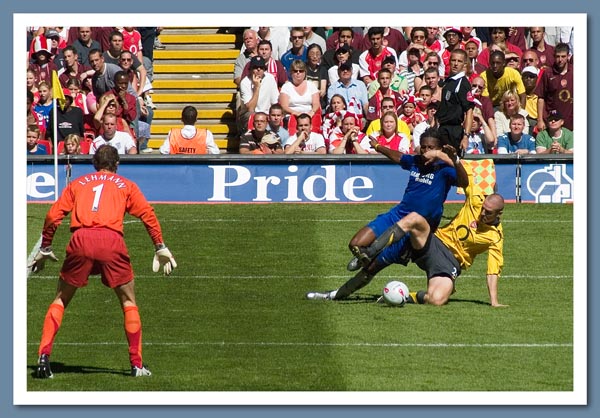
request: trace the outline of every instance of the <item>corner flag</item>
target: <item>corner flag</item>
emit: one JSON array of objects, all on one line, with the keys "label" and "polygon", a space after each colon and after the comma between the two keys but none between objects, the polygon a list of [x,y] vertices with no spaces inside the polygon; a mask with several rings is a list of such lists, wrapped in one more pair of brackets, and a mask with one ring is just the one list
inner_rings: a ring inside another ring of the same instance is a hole
[{"label": "corner flag", "polygon": [[64,110],[64,108],[66,101],[58,75],[55,69],[52,72],[52,86],[53,98],[57,100],[58,103],[62,110]]},{"label": "corner flag", "polygon": [[[480,187],[485,195],[493,194],[495,192],[496,180],[495,165],[493,159],[482,159],[480,160],[461,160],[461,162],[465,168],[468,174],[472,174],[473,178],[475,184]],[[457,194],[464,194],[464,190],[461,188],[457,188]]]},{"label": "corner flag", "polygon": [[54,105],[53,114],[53,129],[54,163],[55,192],[54,196],[55,202],[58,198],[58,155],[57,150],[58,138],[57,109],[56,105],[58,104],[63,111],[66,104],[66,99],[57,73],[54,69],[52,72],[52,89]]}]

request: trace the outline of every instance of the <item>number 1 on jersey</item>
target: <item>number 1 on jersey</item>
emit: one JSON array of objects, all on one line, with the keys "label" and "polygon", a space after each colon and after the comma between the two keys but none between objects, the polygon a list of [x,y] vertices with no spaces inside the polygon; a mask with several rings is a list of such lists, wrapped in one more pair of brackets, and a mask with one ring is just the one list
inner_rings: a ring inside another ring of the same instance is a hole
[{"label": "number 1 on jersey", "polygon": [[98,210],[99,203],[104,184],[100,184],[91,189],[95,192],[95,194],[92,207],[92,212],[97,212]]}]

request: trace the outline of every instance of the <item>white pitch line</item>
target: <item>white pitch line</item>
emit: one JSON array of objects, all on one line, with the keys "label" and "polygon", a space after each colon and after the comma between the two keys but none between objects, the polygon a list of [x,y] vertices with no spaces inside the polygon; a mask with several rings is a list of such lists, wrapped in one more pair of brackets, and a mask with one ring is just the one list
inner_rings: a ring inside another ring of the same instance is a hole
[{"label": "white pitch line", "polygon": [[[239,222],[256,222],[256,219],[252,218],[244,219],[208,219],[205,218],[201,219],[160,219],[161,223],[180,223],[205,222],[209,223],[211,222],[215,223],[220,222],[230,223]],[[294,221],[301,222],[330,223],[350,223],[362,222],[369,223],[372,219],[347,219],[297,219]],[[543,220],[517,219],[513,220],[509,219],[503,219],[501,223],[573,223],[573,220],[565,220],[555,219]],[[269,222],[282,222],[289,223],[289,219],[269,219]],[[141,223],[141,221],[135,219],[122,222],[125,224]]]},{"label": "white pitch line", "polygon": [[[244,346],[265,347],[269,346],[290,347],[299,347],[303,346],[312,347],[357,347],[402,348],[566,348],[573,347],[573,343],[477,343],[473,344],[461,343],[351,343],[303,342],[227,342],[223,341],[193,342],[150,342],[144,341],[144,346]],[[119,342],[58,342],[54,345],[75,346],[117,346],[126,345],[125,341]],[[37,345],[37,343],[28,343],[28,345]]]},{"label": "white pitch line", "polygon": [[[287,280],[318,279],[348,279],[352,274],[344,275],[327,275],[305,276],[294,276],[272,275],[267,276],[261,275],[248,275],[244,276],[240,275],[221,276],[207,275],[178,275],[176,271],[172,277],[178,279],[198,279],[233,280],[237,279],[244,280],[276,279]],[[573,275],[540,275],[536,276],[522,275],[502,275],[501,278],[506,279],[573,279]],[[150,279],[154,278],[163,279],[162,274],[148,275],[135,274],[136,278]],[[423,279],[425,275],[400,275],[404,279]],[[461,275],[459,279],[481,279],[485,276],[473,275]],[[388,279],[393,278],[397,279],[398,275],[379,275],[375,278]],[[47,279],[56,279],[56,276],[36,276],[30,278]]]}]

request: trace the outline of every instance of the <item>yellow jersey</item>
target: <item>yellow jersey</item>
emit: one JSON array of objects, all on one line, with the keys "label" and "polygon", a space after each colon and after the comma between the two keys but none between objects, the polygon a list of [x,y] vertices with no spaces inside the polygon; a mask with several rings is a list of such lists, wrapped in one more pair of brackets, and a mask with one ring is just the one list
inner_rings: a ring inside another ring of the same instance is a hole
[{"label": "yellow jersey", "polygon": [[466,199],[462,208],[449,224],[437,229],[435,234],[449,249],[465,270],[472,265],[474,259],[477,255],[488,251],[487,274],[494,274],[499,275],[503,266],[503,230],[501,224],[489,225],[479,222],[479,218],[485,197],[481,188],[473,182],[473,175],[469,175],[469,184],[465,191]]}]

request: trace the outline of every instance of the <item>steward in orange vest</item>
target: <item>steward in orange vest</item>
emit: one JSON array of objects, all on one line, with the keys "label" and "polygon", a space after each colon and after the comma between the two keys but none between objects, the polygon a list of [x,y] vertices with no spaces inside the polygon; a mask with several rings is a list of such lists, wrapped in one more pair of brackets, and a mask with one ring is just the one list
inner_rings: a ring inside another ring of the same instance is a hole
[{"label": "steward in orange vest", "polygon": [[170,154],[207,154],[207,147],[206,145],[207,129],[200,129],[196,128],[196,133],[194,137],[190,139],[187,139],[182,136],[182,128],[172,128],[169,136]]}]

